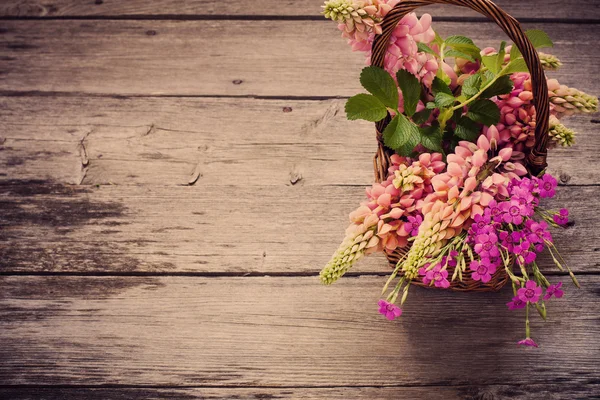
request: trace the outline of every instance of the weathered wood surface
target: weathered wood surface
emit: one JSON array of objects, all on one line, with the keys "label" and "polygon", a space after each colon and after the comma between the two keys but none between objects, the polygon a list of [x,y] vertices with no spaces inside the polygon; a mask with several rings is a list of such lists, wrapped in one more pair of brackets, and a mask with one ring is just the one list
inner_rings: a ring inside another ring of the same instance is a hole
[{"label": "weathered wood surface", "polygon": [[[551,281],[564,280],[568,290],[564,299],[549,303],[549,322],[534,318],[533,333],[542,346],[532,352],[514,345],[524,335],[523,314],[506,310],[510,289],[494,294],[459,294],[413,288],[401,321],[389,324],[376,313],[377,295],[389,269],[382,257],[371,257],[351,272],[353,276],[327,288],[319,285],[315,276],[340,241],[348,211],[355,207],[372,178],[373,129],[371,124],[344,121],[342,98],[360,91],[357,76],[364,63],[362,55],[350,52],[331,22],[318,20],[319,3],[304,1],[217,2],[213,1],[42,1],[3,0],[0,9],[0,285],[0,399],[149,399],[160,398],[263,399],[267,398],[548,399],[598,398],[600,394],[600,270],[600,223],[594,200],[600,195],[597,155],[600,151],[597,116],[578,116],[567,123],[580,133],[578,147],[554,151],[549,168],[564,183],[552,205],[569,207],[575,224],[554,236],[584,287],[576,291],[565,276],[551,275]],[[597,40],[600,24],[600,5],[596,0],[528,2],[497,0],[509,13],[551,33],[565,68],[554,75],[565,84],[599,94]],[[430,7],[426,10],[446,21],[435,24],[442,35],[467,32],[483,46],[497,44],[502,34],[493,24],[466,22],[477,14],[455,7]],[[555,270],[547,256],[540,262],[545,271]]]},{"label": "weathered wood surface", "polygon": [[525,351],[514,343],[524,335],[523,311],[509,311],[504,304],[512,296],[508,287],[500,293],[453,294],[446,291],[413,288],[401,319],[393,324],[376,314],[377,298],[384,277],[363,277],[345,280],[331,287],[318,286],[315,277],[198,278],[188,277],[0,277],[0,361],[0,375],[4,384],[107,385],[301,387],[416,385],[425,386],[551,384],[560,383],[573,390],[576,385],[598,384],[600,348],[600,321],[599,276],[584,276],[579,291],[567,282],[565,298],[550,301],[548,322],[532,318],[532,333],[542,346],[537,350]]},{"label": "weathered wood surface", "polygon": [[[334,252],[342,238],[348,215],[364,197],[363,188],[354,186],[284,186],[246,187],[242,185],[206,186],[199,183],[193,186],[121,186],[115,185],[78,187],[19,181],[0,185],[0,273],[52,271],[56,272],[103,273],[152,272],[174,273],[189,272],[205,274],[223,273],[238,274],[316,274]],[[568,207],[575,225],[563,230],[555,230],[555,240],[562,253],[573,269],[579,272],[599,272],[600,268],[598,256],[600,249],[600,222],[595,201],[581,201],[600,197],[600,186],[559,188],[558,196],[547,204],[553,208]],[[369,257],[361,262],[354,272],[388,273],[390,269],[381,257]],[[541,264],[545,271],[557,272],[549,256],[544,256]]]},{"label": "weathered wood surface", "polygon": [[[218,185],[224,182],[248,186],[289,185],[369,185],[373,178],[372,158],[376,148],[374,124],[346,120],[343,108],[345,100],[335,99],[317,101],[208,98],[135,97],[122,99],[79,96],[17,96],[0,98],[0,119],[4,128],[0,135],[0,168],[4,167],[0,179],[51,180],[58,183],[80,184],[157,185],[163,186],[184,185],[197,178],[196,186]],[[577,145],[571,148],[559,148],[552,151],[549,160],[551,172],[562,179],[563,183],[585,185],[597,183],[600,178],[596,163],[600,148],[599,124],[594,124],[596,116],[578,116],[564,120],[566,124],[578,132]]]},{"label": "weathered wood surface", "polygon": [[[55,0],[50,4],[41,1],[21,0],[4,0],[0,6],[0,16],[25,17],[132,17],[168,16],[172,18],[182,17],[209,16],[319,16],[321,1],[309,0],[286,1],[272,0],[263,0],[247,3],[239,1],[193,0],[180,1],[174,0],[159,0],[151,1],[131,0],[125,1],[97,0],[84,2],[73,0]],[[570,20],[600,20],[600,6],[596,0],[580,0],[576,1],[552,0],[545,1],[543,7],[532,7],[530,2],[518,0],[498,0],[494,2],[516,18],[538,19],[544,18]],[[468,9],[451,6],[434,5],[421,8],[418,12],[428,12],[435,16],[447,18],[476,17],[480,15]]]},{"label": "weathered wood surface", "polygon": [[0,389],[0,398],[15,400],[32,400],[41,398],[45,400],[107,400],[119,400],[142,399],[146,400],[167,399],[253,400],[266,399],[302,399],[307,400],[340,399],[344,400],[361,398],[366,399],[391,400],[406,399],[447,400],[457,399],[468,400],[507,399],[536,399],[553,400],[576,399],[597,399],[600,392],[600,385],[580,383],[548,383],[535,385],[524,385],[434,386],[420,387],[416,386],[376,387],[296,388],[292,387],[280,388],[225,388],[205,387],[183,388],[179,387],[167,388],[98,388],[94,387],[80,388],[29,388],[20,388]]},{"label": "weathered wood surface", "polygon": [[[326,21],[161,21],[94,21],[52,20],[48,21],[2,21],[0,45],[4,50],[0,72],[0,91],[32,91],[132,95],[181,95],[292,96],[319,97],[351,96],[360,91],[358,76],[365,62],[363,54],[350,52],[333,23]],[[597,50],[598,24],[558,24],[536,23],[523,26],[547,30],[555,40],[557,56],[564,60],[564,68],[553,75],[564,83],[592,93],[600,92],[597,76],[600,59]],[[503,33],[492,23],[458,23],[440,22],[435,25],[442,36],[466,31],[481,46],[498,45]]]}]

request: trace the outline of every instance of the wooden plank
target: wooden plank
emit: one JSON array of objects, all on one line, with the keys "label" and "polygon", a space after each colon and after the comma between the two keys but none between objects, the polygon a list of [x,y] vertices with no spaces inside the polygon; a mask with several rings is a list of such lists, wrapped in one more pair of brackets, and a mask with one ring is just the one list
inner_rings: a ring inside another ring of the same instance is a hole
[{"label": "wooden plank", "polygon": [[533,337],[541,344],[539,349],[525,349],[515,344],[524,334],[524,313],[507,310],[505,304],[511,292],[454,294],[448,292],[413,288],[400,320],[391,324],[377,313],[376,301],[383,279],[379,277],[361,277],[328,287],[320,286],[314,277],[298,278],[212,278],[166,277],[160,278],[0,277],[0,318],[3,328],[0,332],[0,377],[3,385],[75,385],[214,386],[290,387],[406,385],[410,386],[559,384],[573,387],[576,383],[598,385],[600,336],[598,289],[600,276],[585,276],[580,291],[568,285],[564,299],[550,301],[548,322],[532,318]]},{"label": "wooden plank", "polygon": [[[360,91],[358,76],[364,64],[364,55],[350,51],[334,25],[326,21],[103,21],[3,21],[0,48],[5,49],[0,74],[0,91],[50,91],[129,95],[193,95],[328,96],[351,96]],[[564,68],[555,74],[565,84],[578,86],[583,90],[598,94],[600,86],[596,78],[599,61],[597,46],[598,24],[539,24],[523,24],[527,28],[535,27],[550,32],[556,44],[555,54],[564,61]],[[439,22],[436,27],[442,35],[466,32],[481,46],[497,45],[504,36],[493,23],[457,23]]]},{"label": "wooden plank", "polygon": [[[370,123],[346,120],[343,108],[345,100],[339,99],[317,101],[214,98],[133,98],[119,99],[103,97],[71,96],[48,97],[20,96],[0,98],[0,116],[4,129],[0,139],[0,167],[4,172],[0,179],[43,180],[72,184],[165,185],[186,185],[193,179],[200,185],[218,185],[224,182],[243,182],[247,186],[286,185],[369,185],[373,178],[372,158],[376,148],[374,127]],[[561,178],[563,183],[589,185],[600,181],[596,160],[600,150],[600,138],[590,116],[578,116],[564,120],[566,124],[580,133],[574,148],[552,150],[549,158],[550,172]]]},{"label": "wooden plank", "polygon": [[600,391],[600,385],[577,383],[572,384],[552,383],[541,385],[492,385],[405,387],[362,387],[304,388],[135,388],[78,388],[24,387],[8,389],[0,389],[0,397],[15,400],[43,399],[48,400],[79,400],[84,398],[88,400],[128,400],[139,399],[150,400],[170,398],[182,399],[241,400],[272,399],[302,399],[307,400],[338,399],[379,399],[383,400],[412,399],[444,400],[459,399],[502,399],[507,398],[520,400],[541,398],[551,400],[574,399],[595,399]]},{"label": "wooden plank", "polygon": [[[182,2],[174,0],[155,0],[151,2],[135,0],[124,2],[120,1],[100,0],[81,2],[73,0],[56,0],[49,4],[41,1],[19,0],[4,0],[0,8],[0,16],[27,17],[86,17],[159,16],[215,16],[319,16],[321,11],[319,2],[308,0],[288,1],[266,0],[255,2],[249,7],[243,3],[234,1],[194,0]],[[595,0],[580,0],[575,3],[556,0],[522,2],[517,0],[497,0],[494,2],[517,18],[550,18],[596,20],[600,19],[600,7]],[[480,15],[468,9],[456,7],[435,5],[422,8],[418,11],[428,12],[435,16],[446,17],[475,17]]]},{"label": "wooden plank", "polygon": [[[354,186],[279,186],[249,187],[242,185],[206,186],[200,183],[193,186],[168,186],[156,187],[111,185],[96,187],[84,187],[16,182],[0,185],[0,269],[3,273],[52,271],[89,273],[174,272],[250,274],[316,274],[327,261],[342,239],[348,213],[364,198],[363,188]],[[598,257],[600,237],[600,219],[593,200],[600,195],[600,186],[559,188],[557,198],[546,204],[552,208],[568,207],[575,225],[555,233],[556,244],[574,270],[584,272],[600,272]],[[366,272],[388,273],[390,269],[381,257],[368,257],[355,269],[355,273]],[[540,263],[545,271],[558,272],[548,256],[544,256]]]}]

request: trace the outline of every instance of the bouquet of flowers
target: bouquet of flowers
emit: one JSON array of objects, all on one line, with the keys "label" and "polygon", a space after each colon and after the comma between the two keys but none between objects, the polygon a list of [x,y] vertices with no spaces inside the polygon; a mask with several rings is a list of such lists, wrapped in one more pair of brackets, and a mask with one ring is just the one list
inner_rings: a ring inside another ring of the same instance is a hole
[{"label": "bouquet of flowers", "polygon": [[[561,271],[567,271],[576,286],[577,280],[554,245],[550,229],[567,226],[569,213],[566,209],[550,210],[544,208],[543,200],[554,196],[558,180],[543,170],[546,147],[574,145],[575,132],[560,123],[560,118],[574,114],[597,112],[598,99],[539,74],[530,73],[527,60],[517,46],[501,42],[498,48],[480,48],[466,36],[440,37],[432,28],[431,16],[404,12],[398,24],[384,26],[384,19],[397,8],[399,0],[328,0],[323,7],[325,17],[335,21],[353,50],[365,52],[368,64],[375,52],[374,42],[388,29],[379,66],[366,66],[360,76],[361,85],[369,92],[349,98],[345,108],[348,120],[362,119],[378,123],[380,145],[376,159],[377,183],[366,189],[367,199],[352,213],[344,240],[320,274],[321,283],[331,284],[343,275],[363,256],[376,252],[384,252],[395,267],[383,289],[384,298],[379,301],[379,312],[391,321],[401,315],[411,284],[460,290],[496,290],[509,280],[512,284],[514,297],[507,304],[509,309],[526,309],[526,337],[519,344],[537,347],[529,331],[529,310],[534,307],[545,320],[547,300],[563,297],[562,282],[551,285],[535,261],[545,247]],[[532,30],[525,33],[533,55],[523,52],[549,72],[562,65],[557,57],[533,49],[553,47],[553,43],[543,31]],[[528,165],[528,161],[539,158],[536,130],[544,129],[543,168]],[[548,93],[549,108],[543,109],[535,79],[544,81],[543,88]]]}]

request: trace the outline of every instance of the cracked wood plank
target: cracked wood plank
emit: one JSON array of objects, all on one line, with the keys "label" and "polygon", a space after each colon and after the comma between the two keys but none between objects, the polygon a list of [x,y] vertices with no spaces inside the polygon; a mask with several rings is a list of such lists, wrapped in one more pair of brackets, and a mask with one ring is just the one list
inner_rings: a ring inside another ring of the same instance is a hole
[{"label": "cracked wood plank", "polygon": [[[174,16],[211,16],[215,15],[244,16],[320,16],[320,2],[312,0],[283,1],[273,0],[263,0],[254,2],[250,8],[245,3],[229,0],[189,0],[182,2],[175,0],[159,0],[147,1],[133,0],[116,2],[99,0],[84,2],[72,0],[55,0],[50,4],[41,1],[21,0],[3,0],[0,10],[0,16],[29,17],[43,17],[100,16],[104,17],[169,15]],[[524,2],[517,0],[498,0],[494,2],[516,18],[560,18],[564,20],[574,19],[593,20],[600,20],[600,6],[595,0],[580,0],[576,2],[567,2],[559,0],[533,1]],[[435,16],[446,17],[481,17],[478,13],[461,7],[434,5],[420,8],[419,12],[428,12]],[[535,3],[540,3],[539,8]]]},{"label": "cracked wood plank", "polygon": [[[209,186],[200,181],[193,186],[69,186],[39,182],[16,182],[0,184],[0,271],[6,274],[22,272],[33,273],[42,271],[91,273],[172,272],[247,274],[317,274],[342,240],[348,214],[364,198],[363,188],[353,186],[315,186],[301,185],[253,187],[234,185]],[[565,230],[557,230],[554,234],[556,244],[571,267],[578,272],[599,272],[600,217],[593,201],[581,201],[600,197],[600,186],[582,187],[559,187],[557,197],[546,203],[549,208],[568,207],[574,225]],[[363,259],[352,272],[389,273],[389,268],[382,256]],[[540,259],[540,266],[546,271],[558,271],[547,254]]]},{"label": "cracked wood plank", "polygon": [[[105,21],[54,20],[50,21],[3,21],[3,32],[0,36],[0,49],[4,49],[5,59],[1,68],[0,91],[44,91],[75,92],[112,95],[187,95],[292,96],[351,96],[361,91],[358,76],[364,65],[364,55],[350,51],[333,23],[325,21],[157,21]],[[537,24],[524,24],[525,28],[543,29],[551,33],[556,45],[553,52],[565,62],[562,70],[552,75],[568,85],[576,85],[582,90],[598,94],[600,87],[596,75],[600,57],[596,49],[600,24]],[[435,27],[443,36],[467,31],[480,46],[497,46],[504,37],[499,28],[491,23],[458,23],[438,22]],[[252,46],[243,46],[248,37],[252,37]]]},{"label": "cracked wood plank", "polygon": [[547,323],[536,317],[532,319],[532,336],[541,344],[539,349],[526,349],[515,344],[524,334],[524,312],[508,311],[504,303],[512,296],[509,287],[499,293],[454,294],[444,291],[413,288],[401,319],[391,323],[378,315],[376,304],[382,281],[382,277],[363,277],[345,280],[330,287],[320,286],[314,277],[201,278],[183,277],[140,278],[136,277],[0,277],[0,319],[4,328],[0,331],[0,381],[2,385],[68,385],[221,386],[365,386],[395,385],[446,386],[508,385],[516,387],[506,393],[519,394],[518,385],[559,384],[572,393],[578,385],[598,385],[600,336],[599,276],[585,276],[580,291],[568,284],[564,299],[550,301]]},{"label": "cracked wood plank", "polygon": [[[372,124],[362,121],[347,121],[343,110],[345,99],[319,101],[195,98],[128,98],[123,99],[78,96],[40,97],[35,95],[0,98],[0,117],[5,128],[0,163],[6,173],[0,179],[43,179],[66,183],[136,185],[186,185],[191,184],[218,185],[223,182],[242,183],[246,186],[313,185],[368,185],[373,181],[372,158],[376,149],[375,131]],[[596,132],[598,125],[590,122],[595,116],[577,116],[563,120],[565,124],[578,132],[576,146],[551,150],[549,160],[549,171],[568,184],[596,184],[600,178],[595,162],[600,151],[600,135]],[[85,137],[85,156],[83,162],[79,150],[81,137]]]}]

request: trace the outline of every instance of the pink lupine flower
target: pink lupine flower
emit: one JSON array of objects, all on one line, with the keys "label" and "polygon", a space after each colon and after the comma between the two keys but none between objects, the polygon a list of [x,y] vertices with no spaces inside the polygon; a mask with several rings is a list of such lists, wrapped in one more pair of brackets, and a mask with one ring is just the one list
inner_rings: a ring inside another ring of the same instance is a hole
[{"label": "pink lupine flower", "polygon": [[568,219],[569,213],[567,209],[563,208],[559,211],[559,214],[557,214],[553,215],[553,219],[556,224],[563,226],[567,225],[569,221]]},{"label": "pink lupine flower", "polygon": [[560,282],[554,285],[550,285],[546,290],[546,293],[543,298],[544,300],[548,300],[553,296],[557,298],[561,298],[564,294],[564,293],[565,292],[560,289],[562,286],[562,282]]},{"label": "pink lupine flower", "polygon": [[522,345],[532,347],[538,347],[537,343],[532,339],[528,337],[528,338],[522,340],[518,342],[518,345]]},{"label": "pink lupine flower", "polygon": [[470,265],[470,269],[472,270],[471,276],[474,280],[479,281],[486,283],[490,281],[492,277],[492,275],[496,270],[496,266],[491,263],[489,259],[482,258],[480,261],[475,260],[471,261]]},{"label": "pink lupine flower", "polygon": [[379,313],[385,316],[387,319],[391,321],[400,316],[401,316],[402,312],[402,311],[399,307],[394,304],[390,303],[387,301],[382,299],[378,301],[379,309]]},{"label": "pink lupine flower", "polygon": [[517,296],[524,302],[537,303],[542,293],[542,288],[538,286],[536,282],[529,280],[523,288],[518,289]]},{"label": "pink lupine flower", "polygon": [[518,296],[514,296],[511,302],[507,303],[506,304],[509,309],[510,310],[521,309],[526,307],[526,302],[522,301]]},{"label": "pink lupine flower", "polygon": [[451,285],[447,279],[448,275],[448,271],[445,269],[441,269],[442,267],[439,263],[431,270],[427,271],[426,277],[430,282],[433,281],[435,286],[439,288],[447,288]]}]

